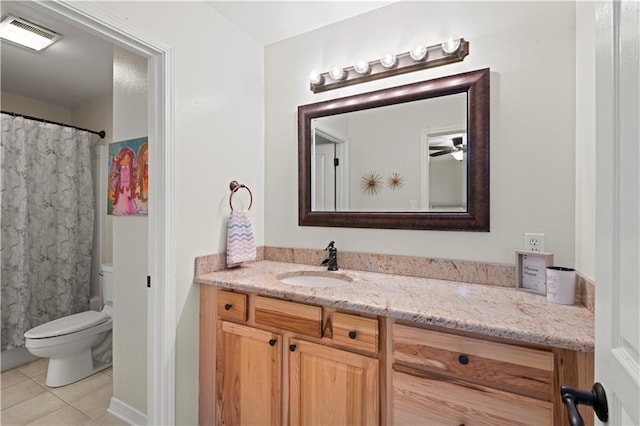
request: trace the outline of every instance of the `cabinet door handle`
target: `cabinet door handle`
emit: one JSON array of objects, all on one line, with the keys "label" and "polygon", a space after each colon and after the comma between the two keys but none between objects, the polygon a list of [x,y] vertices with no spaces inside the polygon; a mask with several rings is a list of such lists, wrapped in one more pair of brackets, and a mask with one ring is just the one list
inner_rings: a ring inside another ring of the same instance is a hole
[{"label": "cabinet door handle", "polygon": [[289,350],[292,352],[294,352],[295,351],[297,346],[294,344],[290,344],[289,346]]},{"label": "cabinet door handle", "polygon": [[458,360],[461,364],[465,365],[469,363],[469,359],[467,355],[459,355]]},{"label": "cabinet door handle", "polygon": [[352,330],[353,331],[349,331],[348,335],[350,339],[355,339],[357,336],[357,332]]},{"label": "cabinet door handle", "polygon": [[273,339],[271,339],[268,341],[269,345],[273,347],[274,346],[276,345],[277,341],[278,340],[271,338]]},{"label": "cabinet door handle", "polygon": [[224,307],[225,310],[227,311],[231,310],[232,306],[232,304],[225,304]]}]

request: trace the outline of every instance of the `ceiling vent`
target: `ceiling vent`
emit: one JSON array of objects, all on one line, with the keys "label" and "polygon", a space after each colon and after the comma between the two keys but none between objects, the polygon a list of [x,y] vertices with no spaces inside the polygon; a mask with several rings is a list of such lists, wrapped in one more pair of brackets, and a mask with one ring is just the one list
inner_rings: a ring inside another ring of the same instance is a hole
[{"label": "ceiling vent", "polygon": [[0,38],[30,49],[37,51],[43,50],[62,38],[62,35],[53,31],[33,23],[27,20],[9,15],[0,24]]}]

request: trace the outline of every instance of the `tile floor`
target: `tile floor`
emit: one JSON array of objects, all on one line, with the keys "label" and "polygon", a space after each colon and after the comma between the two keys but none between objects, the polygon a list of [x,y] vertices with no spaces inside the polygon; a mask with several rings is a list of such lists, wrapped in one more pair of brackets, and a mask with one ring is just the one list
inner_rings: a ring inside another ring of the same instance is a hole
[{"label": "tile floor", "polygon": [[106,411],[112,395],[112,372],[111,368],[104,370],[78,382],[60,388],[49,388],[45,384],[48,359],[42,359],[1,373],[1,401],[0,424],[4,426],[33,425],[59,426],[86,425],[125,425],[127,424]]}]

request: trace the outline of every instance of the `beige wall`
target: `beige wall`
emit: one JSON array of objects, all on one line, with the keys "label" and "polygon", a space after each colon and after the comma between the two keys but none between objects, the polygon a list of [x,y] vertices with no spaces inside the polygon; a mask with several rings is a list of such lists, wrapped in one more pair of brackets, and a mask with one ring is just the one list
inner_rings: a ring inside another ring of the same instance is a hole
[{"label": "beige wall", "polygon": [[[547,251],[555,253],[556,264],[574,265],[575,136],[575,2],[470,2],[401,2],[309,33],[267,46],[265,50],[266,196],[265,216],[267,244],[276,246],[324,248],[329,240],[335,240],[338,248],[343,250],[515,263],[514,251],[523,249],[525,232],[545,233]],[[491,233],[298,227],[297,194],[296,107],[300,105],[486,67],[491,67]],[[470,55],[462,62],[317,94],[309,90],[308,76],[312,70],[325,71],[333,64],[348,66],[358,57],[373,60],[386,51],[403,52],[418,43],[436,43],[454,32],[470,41]]]},{"label": "beige wall", "polygon": [[[177,287],[176,308],[178,322],[176,348],[176,424],[198,424],[198,350],[199,286],[193,283],[194,257],[223,252],[226,244],[226,223],[229,213],[229,182],[234,179],[251,187],[254,198],[251,217],[258,245],[264,245],[264,116],[263,49],[259,44],[203,2],[103,2],[100,6],[173,48],[175,56],[175,169],[177,243],[175,249],[177,257],[176,272]],[[147,334],[140,330],[136,339],[145,339]],[[126,379],[131,384],[137,375]],[[116,360],[115,372],[120,367]],[[138,291],[128,287],[130,293]]]},{"label": "beige wall", "polygon": [[[147,290],[146,283],[148,254],[148,217],[128,216],[113,216],[113,279],[114,283],[113,372],[113,397],[146,414],[147,378]],[[143,137],[148,135],[147,122],[147,60],[126,50],[114,46],[113,101],[113,142]],[[149,146],[153,150],[153,141]]]},{"label": "beige wall", "polygon": [[71,120],[72,112],[71,108],[57,105],[26,97],[7,92],[1,92],[0,103],[2,111],[12,112],[62,123],[71,124]]}]

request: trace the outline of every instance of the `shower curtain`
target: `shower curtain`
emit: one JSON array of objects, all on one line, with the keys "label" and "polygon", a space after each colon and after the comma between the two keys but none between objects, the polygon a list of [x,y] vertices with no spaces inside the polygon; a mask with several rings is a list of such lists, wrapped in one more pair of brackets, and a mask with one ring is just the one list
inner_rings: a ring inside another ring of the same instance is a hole
[{"label": "shower curtain", "polygon": [[93,231],[94,206],[90,151],[92,136],[89,132],[9,115],[2,114],[2,135],[0,156],[1,170],[0,228],[1,286],[1,345],[3,351],[24,345],[24,331],[51,320],[89,309],[91,254]]}]

